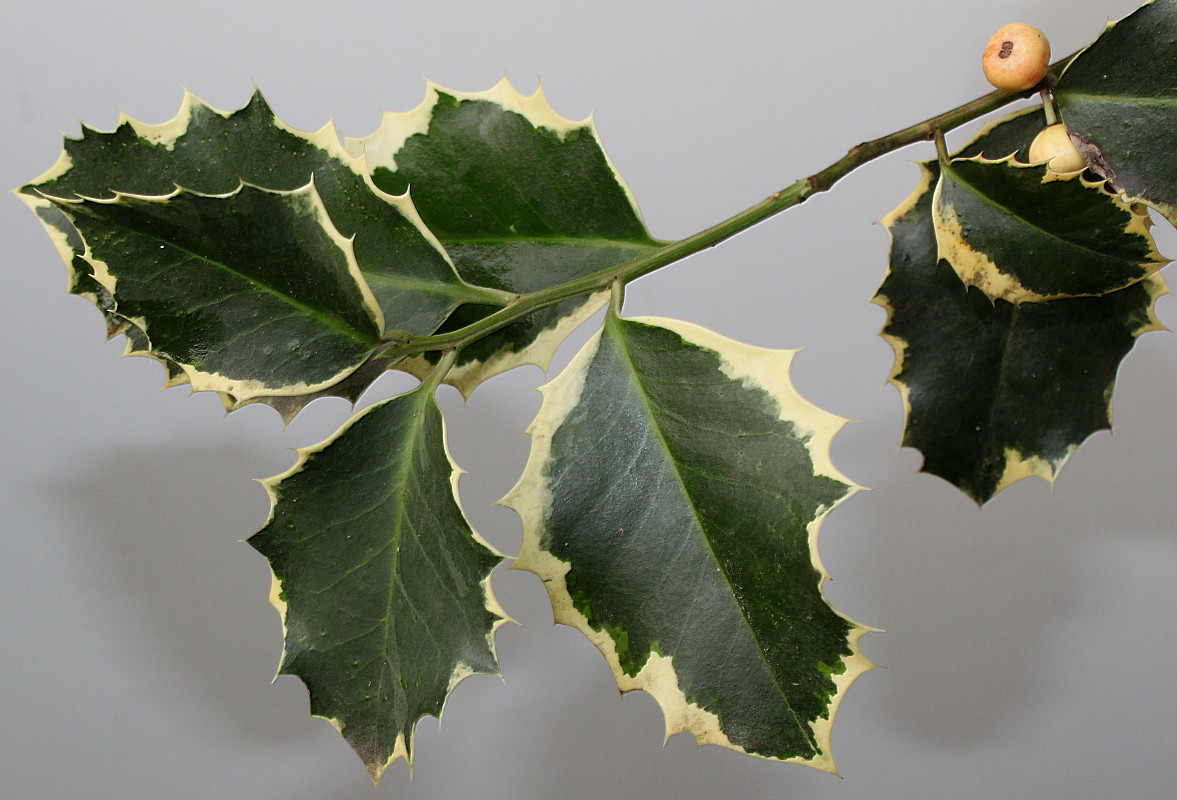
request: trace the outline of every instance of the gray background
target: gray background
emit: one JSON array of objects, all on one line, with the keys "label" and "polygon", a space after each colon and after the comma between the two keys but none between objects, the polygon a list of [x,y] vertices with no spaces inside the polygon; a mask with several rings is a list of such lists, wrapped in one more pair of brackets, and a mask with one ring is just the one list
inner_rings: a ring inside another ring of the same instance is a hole
[{"label": "gray background", "polygon": [[[307,717],[305,689],[292,677],[270,684],[280,652],[279,618],[267,604],[268,568],[242,540],[265,520],[268,502],[254,479],[287,469],[294,447],[324,439],[350,413],[343,401],[318,401],[285,432],[275,412],[258,406],[225,417],[215,396],[160,390],[161,368],[143,359],[118,359],[122,341],[104,343],[101,315],[64,291],[64,270],[38,225],[15,198],[0,199],[3,252],[3,414],[0,418],[0,792],[11,798],[658,798],[1166,797],[1177,783],[1173,641],[1177,638],[1177,537],[1173,514],[1177,340],[1167,333],[1146,335],[1121,368],[1115,431],[1088,440],[1054,486],[1024,480],[980,510],[944,481],[918,473],[919,454],[897,449],[903,418],[897,391],[886,383],[892,351],[877,335],[885,315],[868,301],[886,269],[887,238],[875,221],[911,192],[926,145],[884,158],[785,216],[632,286],[626,313],[679,316],[756,345],[806,348],[795,361],[795,383],[812,401],[856,421],[838,437],[833,455],[844,473],[872,488],[831,516],[820,540],[834,605],[860,621],[888,630],[863,641],[869,657],[889,668],[868,673],[847,694],[832,742],[844,780],[798,766],[760,761],[677,737],[662,746],[662,717],[649,696],[618,697],[602,659],[574,630],[554,626],[539,581],[524,573],[499,574],[495,591],[518,622],[498,635],[504,680],[478,675],[459,686],[441,728],[431,719],[420,724],[414,781],[398,762],[375,794],[359,762],[327,723]],[[312,130],[333,116],[341,132],[360,136],[377,125],[379,110],[414,107],[427,77],[459,90],[482,90],[506,74],[525,92],[541,77],[552,105],[567,118],[594,113],[604,142],[658,237],[685,236],[836,160],[854,143],[901,128],[986,92],[978,56],[992,30],[1015,19],[1044,27],[1060,55],[1081,47],[1137,0],[706,2],[293,3],[69,2],[8,4],[0,14],[0,186],[17,186],[48,168],[79,120],[108,130],[120,110],[155,123],[175,114],[183,85],[217,107],[238,108],[256,83],[288,124]],[[527,455],[522,430],[538,406],[539,370],[524,368],[480,388],[465,407],[452,390],[441,392],[468,514],[491,543],[513,553],[521,535],[513,512],[489,505],[511,486]],[[365,403],[412,385],[393,375],[364,397]],[[1161,318],[1177,327],[1177,301],[1163,299]],[[556,358],[562,364],[588,333],[581,330]],[[1164,230],[1161,249],[1177,255],[1177,237]]]}]

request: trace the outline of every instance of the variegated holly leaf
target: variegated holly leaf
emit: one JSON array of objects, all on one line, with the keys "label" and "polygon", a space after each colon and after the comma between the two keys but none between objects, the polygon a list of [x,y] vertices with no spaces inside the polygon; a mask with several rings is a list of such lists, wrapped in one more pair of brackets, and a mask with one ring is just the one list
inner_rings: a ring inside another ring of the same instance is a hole
[{"label": "variegated holly leaf", "polygon": [[1118,22],[1109,23],[1099,38],[1067,64],[1054,89],[1062,120],[1091,167],[1106,177],[1117,191],[1152,205],[1177,225],[1177,150],[1173,145],[1177,114],[1177,0],[1153,0]]},{"label": "variegated holly leaf", "polygon": [[106,200],[46,198],[69,222],[85,247],[82,256],[70,258],[92,270],[87,274],[75,268],[75,285],[84,275],[115,299],[107,314],[129,322],[134,330],[131,345],[184,370],[194,389],[218,391],[242,400],[262,395],[312,393],[339,382],[363,363],[380,343],[382,315],[356,264],[350,244],[334,227],[312,184],[283,193],[244,186],[227,195],[207,195],[180,189],[160,198],[117,194]]},{"label": "variegated holly leaf", "polygon": [[[385,114],[381,125],[371,136],[347,141],[350,152],[363,153],[377,185],[394,195],[408,191],[425,222],[446,248],[461,275],[469,282],[515,293],[531,292],[605,269],[649,252],[659,245],[648,235],[630,193],[601,148],[592,121],[573,122],[555,114],[540,91],[525,97],[505,81],[479,94],[455,92],[430,84],[424,101],[413,111]],[[464,349],[446,379],[467,395],[480,381],[520,364],[533,363],[545,368],[557,345],[567,333],[602,305],[604,295],[577,298],[540,310]],[[441,330],[453,330],[484,317],[496,308],[475,304],[460,308]],[[429,369],[424,359],[415,359],[416,371]]]},{"label": "variegated holly leaf", "polygon": [[1153,313],[1156,298],[1168,291],[1159,274],[1108,295],[1016,305],[999,300],[995,304],[976,288],[965,289],[950,265],[938,258],[931,189],[938,177],[939,165],[923,164],[923,178],[917,190],[882,222],[891,236],[890,271],[874,300],[889,312],[883,335],[897,353],[891,379],[902,395],[906,409],[905,443],[925,456],[922,470],[950,481],[980,504],[1018,479],[1036,475],[1052,483],[1069,456],[1091,433],[1110,428],[1112,391],[1118,365],[1141,333],[1161,327]]},{"label": "variegated holly leaf", "polygon": [[1149,230],[1150,220],[1144,207],[1124,202],[1101,181],[1092,182],[1079,175],[1062,178],[1048,171],[1045,165],[1022,165],[1011,155],[995,162],[981,158],[953,159],[941,166],[941,177],[936,188],[933,211],[939,257],[950,263],[966,286],[975,286],[991,299],[1016,303],[1041,302],[1058,298],[1107,294],[1146,278],[1168,262],[1157,252]]},{"label": "variegated holly leaf", "polygon": [[123,194],[158,196],[171,194],[177,187],[208,195],[232,193],[242,183],[273,190],[294,191],[313,181],[335,227],[354,242],[355,257],[391,328],[421,335],[432,333],[461,302],[493,302],[501,295],[463,283],[429,231],[425,229],[407,197],[394,197],[373,186],[361,162],[347,153],[331,123],[312,133],[295,130],[276,117],[260,93],[256,91],[246,106],[234,112],[219,111],[187,93],[179,113],[170,121],[156,125],[124,117],[112,133],[83,128],[81,139],[66,139],[57,164],[21,190],[27,195],[69,199],[81,197],[101,199]]},{"label": "variegated holly leaf", "polygon": [[34,211],[55,243],[67,266],[69,292],[92,302],[103,313],[108,341],[119,335],[125,335],[127,341],[122,355],[148,357],[157,361],[166,369],[165,387],[190,383],[184,370],[165,357],[152,353],[146,334],[131,321],[118,314],[113,294],[95,278],[93,265],[81,254],[85,251],[85,244],[67,216],[52,203],[38,195],[18,194],[20,198]]},{"label": "variegated holly leaf", "polygon": [[[330,123],[314,133],[295,130],[276,117],[259,92],[237,112],[220,111],[187,93],[177,117],[158,126],[125,117],[113,132],[100,132],[84,127],[80,139],[66,139],[58,164],[21,189],[21,196],[40,217],[71,269],[70,290],[94,301],[106,314],[116,309],[118,298],[88,279],[81,241],[50,200],[110,199],[119,194],[167,196],[178,187],[205,195],[232,194],[242,182],[271,190],[294,191],[312,180],[332,222],[342,235],[351,239],[356,262],[390,328],[420,335],[432,333],[464,302],[502,303],[503,293],[469,285],[458,276],[442,247],[424,226],[408,198],[392,196],[375,187],[360,160],[348,154]],[[229,409],[261,401],[276,406],[287,419],[316,397],[332,393],[352,400],[368,385],[356,386],[362,375],[370,382],[396,363],[385,359],[374,368],[352,373],[348,385],[333,393],[329,387],[305,396],[288,394],[224,398]],[[152,352],[148,346],[134,346],[135,353]]]},{"label": "variegated holly leaf", "polygon": [[491,592],[490,573],[501,559],[472,530],[459,505],[455,489],[459,472],[448,456],[441,413],[433,399],[433,386],[427,385],[362,410],[329,441],[299,451],[298,463],[287,472],[263,482],[273,499],[270,520],[248,542],[268,559],[275,578],[271,600],[282,616],[286,644],[279,673],[297,675],[308,687],[312,713],[332,722],[365,763],[374,781],[399,757],[411,762],[415,724],[425,715],[440,716],[448,696],[459,682],[473,673],[498,673],[493,633],[505,618]]},{"label": "variegated holly leaf", "polygon": [[830,724],[847,685],[871,666],[856,645],[865,629],[831,609],[821,592],[824,575],[815,551],[817,530],[828,512],[858,488],[834,469],[829,457],[830,442],[845,420],[814,407],[798,395],[786,377],[792,353],[750,347],[676,320],[624,320],[610,314],[602,331],[544,391],[544,404],[531,427],[532,453],[524,476],[504,501],[524,519],[524,543],[515,567],[537,573],[551,596],[556,621],[580,629],[604,654],[622,691],[645,689],[659,702],[665,714],[667,735],[689,731],[697,740],[768,758],[795,761],[834,771],[829,748]]}]

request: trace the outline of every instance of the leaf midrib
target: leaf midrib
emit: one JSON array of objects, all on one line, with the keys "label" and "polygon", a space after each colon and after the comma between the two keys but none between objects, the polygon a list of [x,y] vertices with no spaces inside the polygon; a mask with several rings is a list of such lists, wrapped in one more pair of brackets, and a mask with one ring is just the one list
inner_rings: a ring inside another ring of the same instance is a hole
[{"label": "leaf midrib", "polygon": [[[987,416],[987,424],[985,434],[985,451],[992,452],[994,446],[996,430],[996,422],[1000,410],[1003,405],[1001,399],[1008,389],[1008,382],[1006,378],[1010,360],[1011,346],[1014,336],[1020,311],[1019,307],[1015,305],[1012,310],[1007,330],[1003,338],[1001,358],[995,378],[991,404]],[[997,477],[991,497],[1002,488],[1001,483],[1001,475]],[[1003,446],[1002,453],[1002,465],[1006,463]]]},{"label": "leaf midrib", "polygon": [[[385,613],[380,623],[382,627],[381,657],[388,670],[382,667],[377,686],[376,699],[377,719],[382,718],[384,699],[383,691],[385,674],[392,671],[388,645],[392,607],[398,584],[400,549],[407,503],[401,502],[397,506],[390,544],[392,549],[389,565],[388,589],[385,600]],[[424,428],[427,399],[431,397],[431,389],[423,385],[414,391],[426,400],[417,399],[416,411],[410,416],[413,422],[410,433],[400,451],[400,463],[390,487],[392,495],[404,497],[413,461],[412,455],[416,450]],[[406,748],[410,744],[406,736]]]},{"label": "leaf midrib", "polygon": [[[779,681],[775,671],[765,660],[765,650],[756,631],[749,620],[727,573],[715,553],[690,493],[687,489],[682,475],[655,414],[652,402],[645,390],[627,347],[623,345],[618,348],[633,378],[632,382],[639,398],[645,407],[651,427],[665,453],[675,479],[696,523],[700,535],[717,570],[729,588],[729,594],[740,613],[740,617],[746,629],[756,645],[757,654],[765,672],[769,677],[779,696],[807,742],[813,747],[815,753],[820,753],[820,749],[809,727],[797,714]],[[610,312],[606,322],[606,328],[622,326],[626,321]],[[621,342],[626,338],[622,332],[616,338]]]},{"label": "leaf midrib", "polygon": [[[293,307],[304,311],[310,316],[323,320],[328,326],[369,347],[379,344],[379,335],[369,338],[344,319],[325,307],[316,307],[283,292],[263,281],[241,272],[230,265],[193,251],[162,237],[131,228],[135,235],[149,241],[155,242],[222,270],[254,286]],[[99,215],[90,214],[93,218],[102,219]],[[369,317],[374,327],[376,322]],[[105,258],[100,260],[108,264]]]},{"label": "leaf midrib", "polygon": [[566,235],[527,235],[523,234],[509,235],[487,235],[467,236],[450,233],[435,229],[435,234],[444,245],[455,244],[549,244],[582,245],[616,249],[638,247],[654,249],[668,243],[652,239],[625,239],[599,236],[581,237]]},{"label": "leaf midrib", "polygon": [[1147,95],[1128,95],[1124,94],[1110,95],[1088,92],[1074,91],[1059,87],[1055,93],[1058,100],[1065,106],[1066,100],[1071,98],[1110,104],[1142,104],[1168,106],[1177,106],[1177,97],[1166,97]]},{"label": "leaf midrib", "polygon": [[[1000,204],[992,199],[980,189],[964,179],[960,174],[949,165],[948,171],[954,176],[956,184],[966,189],[971,194],[986,204],[1023,224],[1024,226],[1041,234],[1069,248],[1079,250],[1093,254],[1103,259],[1109,259],[1132,266],[1139,266],[1139,262],[1114,254],[1107,253],[1085,244],[1067,239],[1034,223],[1008,207]],[[1119,227],[1118,232],[1123,233],[1127,232],[1124,227]]]}]

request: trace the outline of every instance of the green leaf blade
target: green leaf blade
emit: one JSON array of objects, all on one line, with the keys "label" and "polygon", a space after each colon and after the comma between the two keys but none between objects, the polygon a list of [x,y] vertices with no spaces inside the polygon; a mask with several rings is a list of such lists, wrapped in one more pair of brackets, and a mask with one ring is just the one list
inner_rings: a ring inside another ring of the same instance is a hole
[{"label": "green leaf blade", "polygon": [[[459,93],[430,84],[423,104],[408,113],[386,113],[379,129],[367,138],[348,140],[349,151],[363,153],[376,184],[389,193],[409,192],[422,218],[449,252],[460,275],[471,283],[513,293],[536,291],[602,270],[649,252],[660,246],[646,231],[633,198],[602,149],[591,122],[575,122],[556,115],[540,92],[524,97],[505,81],[482,93]],[[566,333],[603,305],[604,298],[599,294],[541,309],[464,350],[446,379],[467,395],[480,381],[520,364],[531,363],[545,369],[553,351]],[[494,309],[473,305],[458,310],[441,330],[449,331],[478,320]],[[430,366],[420,358],[405,367],[420,374]]]},{"label": "green leaf blade", "polygon": [[891,380],[903,396],[906,409],[904,442],[924,455],[923,471],[945,478],[981,505],[1014,481],[1036,475],[1052,483],[1069,457],[1090,434],[1110,428],[1112,389],[1119,364],[1141,334],[1161,327],[1154,314],[1155,299],[1168,291],[1158,275],[1107,295],[1018,305],[991,301],[977,289],[964,288],[950,265],[939,259],[934,219],[932,187],[938,178],[939,164],[923,164],[924,177],[916,191],[883,221],[892,239],[890,270],[874,301],[889,312],[882,334],[897,354]]},{"label": "green leaf blade", "polygon": [[118,195],[109,201],[81,200],[55,202],[86,243],[85,261],[95,267],[95,279],[112,295],[118,314],[145,333],[152,353],[184,367],[195,390],[217,390],[241,400],[264,394],[293,394],[315,391],[342,379],[360,365],[380,342],[382,317],[356,266],[349,243],[334,230],[311,184],[296,192],[273,192],[243,185],[229,195],[209,196],[179,189],[164,198]]},{"label": "green leaf blade", "polygon": [[[374,186],[361,161],[347,153],[331,123],[314,132],[297,131],[278,119],[258,91],[243,108],[231,112],[219,111],[187,92],[178,115],[163,124],[150,124],[124,116],[114,131],[100,132],[83,126],[81,138],[65,140],[63,152],[52,168],[19,191],[22,199],[37,213],[71,271],[71,291],[94,301],[105,314],[115,311],[118,299],[103,290],[104,296],[75,268],[84,250],[50,201],[109,200],[121,195],[167,196],[178,187],[205,195],[231,194],[242,183],[281,192],[297,191],[312,180],[336,230],[349,239],[358,267],[390,328],[421,336],[433,333],[462,303],[502,303],[502,293],[466,283],[459,277],[443,248],[428,230],[407,197],[393,197]],[[351,373],[349,383],[335,392],[328,385],[303,394],[267,394],[264,389],[247,397],[224,396],[228,410],[259,401],[276,407],[287,421],[316,397],[335,394],[351,401],[396,361],[386,360],[377,368]]]},{"label": "green leaf blade", "polygon": [[331,720],[364,761],[375,782],[398,757],[412,761],[414,725],[425,715],[440,716],[446,700],[458,682],[474,673],[498,674],[493,633],[505,619],[490,589],[490,573],[502,558],[476,536],[455,497],[457,471],[446,451],[443,421],[429,385],[362,410],[335,437],[320,445],[299,451],[299,461],[290,471],[264,482],[272,497],[272,515],[266,526],[247,541],[269,560],[275,581],[272,601],[283,615],[285,647],[280,673],[297,675],[309,688],[312,714]]},{"label": "green leaf blade", "polygon": [[392,328],[420,335],[431,333],[460,304],[483,294],[462,281],[407,199],[389,196],[372,185],[361,165],[343,149],[338,135],[330,124],[315,132],[296,131],[278,119],[258,91],[243,108],[233,112],[221,111],[186,93],[180,112],[170,121],[155,125],[124,117],[115,131],[104,133],[85,128],[80,140],[67,139],[59,163],[24,189],[61,199],[111,198],[118,194],[157,196],[170,194],[178,187],[208,195],[232,193],[241,182],[276,191],[295,191],[313,180],[334,225],[344,237],[353,238],[356,258]]},{"label": "green leaf blade", "polygon": [[516,567],[538,573],[551,595],[557,621],[579,628],[606,655],[621,690],[644,689],[656,697],[666,716],[667,735],[687,730],[701,743],[715,743],[769,758],[798,761],[833,771],[828,749],[829,724],[844,688],[869,665],[856,648],[862,629],[830,608],[819,591],[824,575],[811,548],[822,517],[856,488],[828,463],[828,441],[843,421],[807,405],[787,384],[788,353],[753,349],[680,322],[609,318],[598,343],[591,343],[545,391],[544,407],[532,427],[533,453],[524,477],[506,500],[525,520],[525,543]]},{"label": "green leaf blade", "polygon": [[1010,158],[995,162],[978,159],[955,159],[942,166],[933,206],[940,257],[950,262],[965,285],[979,287],[989,298],[1017,303],[1040,302],[1059,298],[1108,294],[1145,278],[1168,262],[1155,249],[1145,209],[1127,204],[1099,183],[1091,183],[1078,176],[1058,180],[1042,166],[1021,165]]},{"label": "green leaf blade", "polygon": [[1062,119],[1090,165],[1132,200],[1141,200],[1159,209],[1172,222],[1177,223],[1177,157],[1172,146],[1172,132],[1177,123],[1177,86],[1171,77],[1177,72],[1177,3],[1172,0],[1153,0],[1118,22],[1110,23],[1098,39],[1081,52],[1066,66],[1054,89]]}]

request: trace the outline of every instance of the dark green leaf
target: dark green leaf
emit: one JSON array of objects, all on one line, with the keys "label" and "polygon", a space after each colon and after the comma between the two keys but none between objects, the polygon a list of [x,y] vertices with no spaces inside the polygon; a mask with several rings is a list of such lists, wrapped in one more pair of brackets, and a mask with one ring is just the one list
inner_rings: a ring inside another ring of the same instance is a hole
[{"label": "dark green leaf", "polygon": [[258,395],[312,393],[338,382],[362,364],[380,341],[381,315],[357,268],[348,242],[332,226],[312,184],[293,192],[275,192],[244,186],[229,195],[208,196],[181,189],[166,197],[116,196],[109,200],[53,200],[86,244],[84,263],[93,268],[92,280],[114,295],[118,316],[132,323],[146,338],[131,344],[182,367],[196,390],[217,390],[243,401]]},{"label": "dark green leaf", "polygon": [[1170,221],[1177,222],[1177,148],[1173,147],[1177,116],[1177,2],[1173,0],[1154,0],[1118,22],[1110,23],[1098,39],[1070,61],[1060,77],[1055,92],[1062,119],[1091,166],[1109,179],[1115,189],[1158,208]]},{"label": "dark green leaf", "polygon": [[412,759],[414,726],[425,715],[440,716],[448,695],[460,680],[474,673],[498,673],[493,636],[503,617],[490,589],[490,572],[502,558],[476,537],[455,497],[457,470],[448,457],[441,414],[429,385],[364,409],[328,442],[299,451],[298,463],[288,472],[264,482],[272,497],[271,518],[248,542],[268,559],[275,577],[271,600],[284,617],[285,647],[280,673],[298,675],[308,687],[312,713],[333,722],[364,762],[375,782],[396,758]]},{"label": "dark green leaf", "polygon": [[948,261],[966,285],[979,287],[988,297],[1017,303],[1040,302],[1056,298],[1106,294],[1143,279],[1167,263],[1156,251],[1149,231],[1150,221],[1144,208],[1126,203],[1100,183],[1092,183],[1077,175],[1063,180],[1042,165],[1030,166],[1018,163],[1011,157],[995,162],[978,159],[955,159],[942,166],[934,203],[934,217],[940,257]]},{"label": "dark green leaf", "polygon": [[[540,92],[525,98],[505,81],[485,92],[465,95],[430,85],[425,101],[410,113],[387,113],[379,129],[367,138],[349,141],[349,150],[363,153],[377,185],[391,194],[410,191],[415,207],[446,248],[463,278],[472,283],[518,294],[538,290],[620,264],[658,246],[646,232],[631,196],[605,155],[591,123],[564,120],[552,110]],[[603,295],[567,301],[536,312],[464,350],[446,379],[467,394],[482,380],[525,362],[545,366],[562,338],[603,303]],[[494,307],[472,305],[460,309],[442,330],[458,328],[488,314]]]},{"label": "dark green leaf", "polygon": [[606,656],[621,690],[645,689],[657,699],[666,715],[667,735],[686,730],[699,740],[774,759],[794,760],[832,771],[828,731],[843,690],[870,665],[855,644],[865,629],[834,612],[821,595],[822,572],[814,549],[819,525],[827,512],[856,489],[829,462],[829,443],[845,421],[809,404],[796,393],[786,377],[792,353],[752,348],[673,320],[625,320],[609,315],[603,330],[544,391],[544,405],[531,428],[532,456],[524,476],[506,500],[524,518],[524,544],[516,566],[540,575],[551,597],[557,621],[580,629]]},{"label": "dark green leaf", "polygon": [[988,299],[978,290],[964,288],[949,264],[938,259],[931,190],[940,167],[933,163],[924,166],[924,178],[916,192],[884,221],[892,240],[890,271],[874,301],[888,310],[889,319],[882,333],[897,352],[891,379],[904,397],[907,413],[904,443],[924,454],[923,471],[945,478],[981,504],[1015,481],[1035,474],[1052,482],[1071,453],[1092,433],[1110,427],[1111,396],[1117,367],[1141,333],[1161,327],[1152,313],[1155,299],[1168,290],[1158,275],[1108,295],[1017,305]]},{"label": "dark green leaf", "polygon": [[21,191],[65,199],[113,197],[117,193],[151,196],[169,195],[178,187],[209,195],[233,193],[241,182],[272,190],[293,191],[313,180],[334,225],[344,237],[354,237],[355,257],[386,318],[388,327],[416,334],[431,334],[459,304],[488,297],[487,293],[463,283],[421,222],[408,199],[389,196],[372,185],[360,164],[345,152],[331,124],[313,133],[294,130],[277,118],[257,91],[246,106],[231,114],[214,109],[188,93],[177,117],[157,126],[126,118],[109,134],[84,127],[81,139],[66,139],[60,162]]}]

